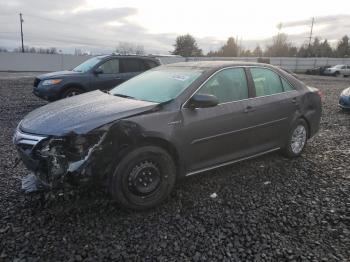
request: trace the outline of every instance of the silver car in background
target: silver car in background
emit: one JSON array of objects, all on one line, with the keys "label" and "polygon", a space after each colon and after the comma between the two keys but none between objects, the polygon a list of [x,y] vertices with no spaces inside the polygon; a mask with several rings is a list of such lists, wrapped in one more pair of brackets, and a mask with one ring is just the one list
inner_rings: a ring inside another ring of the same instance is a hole
[{"label": "silver car in background", "polygon": [[350,65],[346,65],[344,69],[343,67],[340,71],[340,74],[344,76],[345,77],[346,77],[350,76]]},{"label": "silver car in background", "polygon": [[340,65],[336,65],[326,69],[324,72],[324,75],[328,75],[338,77],[336,76],[340,76],[343,74],[340,72],[348,67],[347,65],[343,65],[339,64]]}]

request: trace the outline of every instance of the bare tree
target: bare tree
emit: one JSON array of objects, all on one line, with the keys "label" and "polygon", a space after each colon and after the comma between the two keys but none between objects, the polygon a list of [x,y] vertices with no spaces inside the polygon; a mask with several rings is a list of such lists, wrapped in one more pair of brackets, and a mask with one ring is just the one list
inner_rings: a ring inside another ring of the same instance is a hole
[{"label": "bare tree", "polygon": [[288,41],[288,37],[286,34],[282,33],[278,33],[277,35],[273,37],[273,44],[268,46],[267,47],[265,55],[268,56],[276,57],[281,56],[279,57],[287,56],[285,57],[291,56],[295,56],[297,52],[297,48],[293,46],[291,42]]},{"label": "bare tree", "polygon": [[141,55],[145,54],[145,51],[143,46],[138,44],[134,44],[129,42],[119,42],[117,48],[116,46],[115,52],[122,55],[128,55],[132,54]]}]

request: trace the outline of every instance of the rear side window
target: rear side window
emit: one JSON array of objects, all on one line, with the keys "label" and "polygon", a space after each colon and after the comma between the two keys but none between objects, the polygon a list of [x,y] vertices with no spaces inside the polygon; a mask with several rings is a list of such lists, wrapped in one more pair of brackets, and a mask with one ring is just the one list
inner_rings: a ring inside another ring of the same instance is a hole
[{"label": "rear side window", "polygon": [[99,66],[103,71],[104,74],[115,74],[119,73],[119,60],[117,59],[110,59]]},{"label": "rear side window", "polygon": [[159,65],[154,61],[150,60],[144,60],[144,62],[146,66],[147,69],[150,69],[155,67]]},{"label": "rear side window", "polygon": [[133,72],[141,72],[146,70],[145,66],[142,60],[140,59],[122,59],[122,72],[126,73]]},{"label": "rear side window", "polygon": [[283,92],[283,88],[281,80],[278,74],[268,69],[262,68],[251,68],[250,70],[251,72],[255,87],[256,95],[257,97],[271,95]]},{"label": "rear side window", "polygon": [[246,77],[245,72],[243,68],[235,68],[231,69],[226,69],[221,71],[217,73],[206,82],[197,93],[204,94],[209,94],[213,95],[217,97],[220,103],[231,102],[249,98],[248,97],[248,89]]}]

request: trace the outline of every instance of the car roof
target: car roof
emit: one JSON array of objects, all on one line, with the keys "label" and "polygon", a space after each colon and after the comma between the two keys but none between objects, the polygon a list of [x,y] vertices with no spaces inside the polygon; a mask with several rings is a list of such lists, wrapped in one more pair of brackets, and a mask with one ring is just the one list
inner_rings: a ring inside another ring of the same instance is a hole
[{"label": "car roof", "polygon": [[113,57],[124,58],[135,58],[148,59],[156,61],[158,61],[156,57],[152,56],[142,55],[126,55],[112,54],[108,54],[106,55],[102,55],[94,56],[101,59]]},{"label": "car roof", "polygon": [[219,69],[224,67],[228,67],[233,66],[231,67],[238,66],[262,66],[266,67],[275,68],[275,67],[269,64],[261,63],[250,62],[236,61],[193,61],[189,62],[182,62],[164,65],[166,67],[184,67],[196,69],[196,68],[201,69]]}]

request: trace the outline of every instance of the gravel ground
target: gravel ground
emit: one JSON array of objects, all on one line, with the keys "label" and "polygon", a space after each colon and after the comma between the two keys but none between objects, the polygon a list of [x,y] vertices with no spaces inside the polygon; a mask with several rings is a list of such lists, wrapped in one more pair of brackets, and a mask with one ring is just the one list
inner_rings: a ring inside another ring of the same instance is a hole
[{"label": "gravel ground", "polygon": [[[325,95],[324,110],[320,132],[309,143],[303,156],[294,160],[283,158],[276,153],[191,177],[179,182],[168,202],[153,210],[139,213],[124,211],[110,201],[106,194],[97,190],[83,190],[47,195],[44,203],[37,197],[24,196],[20,190],[20,180],[27,172],[21,163],[13,169],[16,153],[11,141],[14,128],[25,114],[46,103],[31,95],[31,75],[18,78],[2,76],[0,80],[0,126],[1,130],[0,149],[0,261],[108,261],[112,260],[185,261],[350,261],[350,114],[342,112],[337,108],[337,100],[341,90],[350,85],[350,79],[307,76],[300,76],[307,84],[320,88]],[[214,193],[218,194],[216,198],[209,197]]]}]

